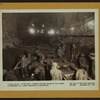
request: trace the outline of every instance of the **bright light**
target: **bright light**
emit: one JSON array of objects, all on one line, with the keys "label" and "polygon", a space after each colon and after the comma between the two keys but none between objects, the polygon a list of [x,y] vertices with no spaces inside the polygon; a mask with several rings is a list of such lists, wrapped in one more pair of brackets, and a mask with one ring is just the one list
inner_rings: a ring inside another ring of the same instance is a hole
[{"label": "bright light", "polygon": [[41,26],[44,27],[44,25]]},{"label": "bright light", "polygon": [[55,30],[51,29],[52,30],[48,31],[48,34],[53,35],[55,34]]},{"label": "bright light", "polygon": [[35,29],[31,28],[29,30],[30,34],[35,34]]},{"label": "bright light", "polygon": [[94,27],[94,21],[93,20],[89,22],[88,21],[87,25],[89,29],[93,29]]},{"label": "bright light", "polygon": [[31,25],[34,27],[34,24]]},{"label": "bright light", "polygon": [[73,27],[69,28],[72,30],[70,31],[74,31],[75,28]]}]

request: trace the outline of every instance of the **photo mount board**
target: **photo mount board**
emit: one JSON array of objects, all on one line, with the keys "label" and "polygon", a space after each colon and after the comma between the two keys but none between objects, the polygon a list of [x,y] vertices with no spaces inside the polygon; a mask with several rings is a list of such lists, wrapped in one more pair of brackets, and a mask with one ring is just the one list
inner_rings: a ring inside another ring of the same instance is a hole
[{"label": "photo mount board", "polygon": [[[100,90],[99,85],[100,87],[99,77],[100,73],[98,72],[97,77],[98,75],[98,81],[96,85],[97,87],[97,89],[90,90],[90,89],[85,90],[81,89],[77,90],[71,89],[73,90],[68,89],[70,90],[56,90],[50,89],[52,90],[47,90],[43,89],[45,90],[27,89],[29,90],[25,89],[26,90],[22,89],[18,90],[13,89],[13,91],[8,89],[9,90],[2,90],[1,88],[0,93],[0,97],[7,97],[5,98],[11,97],[15,98],[20,97],[18,98],[23,97],[23,98],[30,97],[39,98],[43,97],[48,98],[52,98],[57,97],[66,98],[70,97],[68,98],[82,97],[80,98],[85,97],[100,97]],[[91,11],[96,10],[94,11],[98,12],[97,16],[98,20],[97,25],[98,29],[97,27],[97,32],[99,36],[98,30],[100,22],[99,21],[100,17],[99,15],[100,3],[74,3],[76,4],[70,3],[41,3],[43,4],[39,3],[12,3],[6,4],[8,3],[1,3],[0,6],[0,11],[3,12],[1,11],[7,12],[5,11],[10,12],[12,9],[13,13],[15,10],[18,11],[25,11],[26,13],[26,10],[33,11],[31,10],[36,11],[42,10],[40,11],[47,11],[45,10],[49,11],[56,10],[54,11],[60,10],[65,11],[63,10],[70,11],[74,10],[78,11],[82,11],[83,9],[83,12],[87,9]],[[97,45],[98,48],[99,46],[100,40],[98,38],[100,37],[98,36],[97,38],[98,40],[96,45]],[[100,71],[99,66],[99,58],[97,58],[98,62],[98,69],[99,69],[98,71]],[[5,88],[5,86],[0,87],[3,88]],[[98,52],[99,56],[100,56],[99,52]],[[99,47],[98,50],[96,50],[99,51]],[[1,53],[3,52],[1,51],[0,51]],[[2,43],[1,44],[2,46]],[[1,72],[2,74],[2,71]]]}]

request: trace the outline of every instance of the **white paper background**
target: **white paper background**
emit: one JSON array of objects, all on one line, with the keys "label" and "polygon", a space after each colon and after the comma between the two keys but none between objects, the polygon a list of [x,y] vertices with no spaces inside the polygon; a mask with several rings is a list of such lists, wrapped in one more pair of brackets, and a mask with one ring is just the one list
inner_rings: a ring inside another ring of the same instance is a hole
[{"label": "white paper background", "polygon": [[[0,10],[0,90],[98,90],[99,84],[99,43],[98,39],[99,41],[98,28],[98,9],[55,9],[49,10],[45,9],[35,10],[33,9],[29,10],[25,9],[23,10],[19,10],[15,9],[17,10]],[[29,12],[33,13],[32,12],[34,13],[39,12],[44,13],[48,12],[46,13],[58,12],[56,13],[62,12],[60,13],[67,12],[95,12],[95,52],[96,50],[95,55],[95,67],[96,79],[94,80],[75,80],[59,81],[13,81],[9,82],[5,81],[1,81],[3,80],[2,76],[3,78],[3,72],[2,74],[3,69],[2,52],[2,33],[3,35],[2,30],[2,13],[31,13]],[[91,85],[86,86],[82,86],[78,85],[81,83],[86,83],[86,84],[90,83]],[[34,84],[32,83],[36,84],[34,83],[38,84],[39,86],[28,86],[29,84]],[[77,85],[75,86],[70,86],[70,83],[77,83]],[[40,83],[41,84],[43,85],[45,83],[50,85],[48,86],[40,86]],[[23,83],[28,84],[27,86],[22,85],[23,84],[25,84]],[[17,86],[18,84],[22,86]],[[94,85],[92,84],[93,82],[94,84]],[[16,88],[15,86],[16,84]],[[11,86],[12,85],[14,86]]]}]

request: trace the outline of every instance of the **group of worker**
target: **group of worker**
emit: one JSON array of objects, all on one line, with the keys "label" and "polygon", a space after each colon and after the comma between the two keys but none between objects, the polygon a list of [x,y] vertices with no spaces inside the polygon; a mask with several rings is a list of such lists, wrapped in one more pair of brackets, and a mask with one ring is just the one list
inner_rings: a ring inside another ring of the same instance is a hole
[{"label": "group of worker", "polygon": [[[63,79],[62,74],[62,72],[58,69],[58,65],[57,63],[50,60],[49,59],[46,55],[46,58],[43,54],[39,53],[34,53],[34,55],[32,55],[29,51],[25,51],[24,53],[20,58],[16,65],[13,69],[13,71],[12,70],[8,71],[7,75],[6,73],[6,79],[4,80],[8,81],[6,80],[12,80],[12,79],[10,79],[9,79],[9,75],[11,72],[11,75],[15,71],[14,70],[19,70],[20,68],[21,72],[21,76],[23,80],[24,79],[27,77],[31,79],[29,80],[61,80]],[[16,76],[14,75],[10,76],[10,78],[13,76]],[[14,77],[15,79],[13,79],[14,80],[17,79]]]},{"label": "group of worker", "polygon": [[[16,65],[11,72],[11,69],[7,75],[6,73],[6,80],[11,80],[10,78],[13,76],[15,76],[14,78],[16,77],[15,75],[9,76],[9,73],[14,74],[14,70],[19,70],[20,68],[21,72],[21,75],[22,79],[26,79],[24,78],[29,77],[31,81],[32,80],[63,80],[63,74],[61,70],[60,71],[58,63],[48,58],[50,57],[46,56],[39,52],[34,52],[36,53],[32,54],[28,51],[25,51],[23,55],[21,56]],[[73,44],[72,47],[71,53],[71,57],[70,62],[72,62],[71,67],[74,63],[77,68],[75,69],[76,71],[75,76],[76,78],[74,79],[79,80],[84,80],[88,79],[88,76],[93,76],[94,78],[95,75],[95,65],[91,66],[93,67],[91,70],[92,72],[92,69],[94,68],[93,72],[91,73],[94,73],[94,76],[93,75],[89,75],[90,66],[87,59],[86,60],[85,54],[79,54],[78,48],[77,48],[75,44]],[[61,43],[61,44],[58,48],[56,52],[56,56],[62,60],[65,54],[64,53],[65,49],[66,49],[63,45],[63,43]],[[82,76],[81,78],[79,77]],[[78,63],[79,61],[79,65]]]},{"label": "group of worker", "polygon": [[[86,55],[80,51],[78,46],[75,45],[77,44],[72,44],[70,51],[69,49],[70,53],[69,51],[70,59],[69,61],[73,63],[74,65],[75,63],[75,65],[79,70],[78,69],[78,74],[81,74],[79,76],[83,75],[82,74],[82,73],[87,76],[87,75],[93,77],[91,78],[95,79],[95,63],[94,65],[95,61],[92,59],[91,59],[90,55]],[[64,43],[60,43],[60,44],[59,48],[58,48],[56,53],[57,57],[62,59],[63,58],[65,57],[66,53],[66,49],[67,49],[65,45],[64,47]],[[80,79],[83,80],[83,78]],[[77,77],[76,79],[78,79]]]}]

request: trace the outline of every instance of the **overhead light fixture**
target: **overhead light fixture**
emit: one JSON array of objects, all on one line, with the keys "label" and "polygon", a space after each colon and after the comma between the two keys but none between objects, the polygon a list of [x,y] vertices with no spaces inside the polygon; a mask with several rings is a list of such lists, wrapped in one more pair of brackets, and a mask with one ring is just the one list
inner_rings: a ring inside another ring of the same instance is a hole
[{"label": "overhead light fixture", "polygon": [[71,27],[71,29],[70,27],[71,31],[74,31],[75,27]]},{"label": "overhead light fixture", "polygon": [[29,28],[30,35],[31,34],[35,34],[35,29],[31,28]]},{"label": "overhead light fixture", "polygon": [[34,24],[31,25],[34,27]]},{"label": "overhead light fixture", "polygon": [[90,21],[87,23],[88,28],[90,29],[94,29],[94,20]]},{"label": "overhead light fixture", "polygon": [[52,29],[48,31],[48,34],[53,35],[55,34],[55,30]]},{"label": "overhead light fixture", "polygon": [[41,26],[44,27],[44,24]]}]

